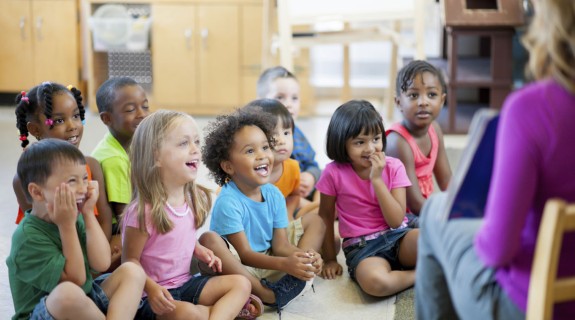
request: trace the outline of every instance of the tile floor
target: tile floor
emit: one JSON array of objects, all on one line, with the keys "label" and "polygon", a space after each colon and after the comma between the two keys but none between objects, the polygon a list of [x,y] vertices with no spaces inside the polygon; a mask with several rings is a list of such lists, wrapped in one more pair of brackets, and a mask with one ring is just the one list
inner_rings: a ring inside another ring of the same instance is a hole
[{"label": "tile floor", "polygon": [[[394,319],[394,310],[395,296],[386,299],[374,298],[362,293],[356,284],[352,282],[344,268],[344,275],[335,280],[324,280],[318,277],[315,282],[315,293],[311,292],[295,301],[286,308],[282,314],[283,320],[327,319]],[[0,320],[10,319],[14,312],[11,297],[5,261],[10,249],[11,235],[16,226],[14,222],[17,210],[16,200],[13,194],[12,185],[12,179],[16,169],[16,163],[21,152],[18,139],[18,133],[15,127],[15,119],[12,107],[0,107],[0,147],[3,151],[0,157],[0,189],[0,211],[3,215],[0,225]],[[298,124],[305,133],[318,154],[317,159],[321,166],[325,166],[329,161],[323,150],[325,134],[329,121],[330,113],[340,104],[336,102],[320,104],[317,109],[318,116],[299,119]],[[107,130],[95,114],[88,113],[81,148],[88,155]],[[466,144],[466,136],[446,136],[446,147],[456,151],[451,153],[452,168],[459,157],[458,151]],[[207,178],[207,169],[201,168],[199,182],[210,187],[216,187],[214,183]],[[269,308],[260,319],[277,319],[277,314]],[[207,117],[195,118],[202,129],[213,118]],[[345,262],[342,254],[337,258],[345,269]],[[386,121],[387,126],[391,121]]]}]

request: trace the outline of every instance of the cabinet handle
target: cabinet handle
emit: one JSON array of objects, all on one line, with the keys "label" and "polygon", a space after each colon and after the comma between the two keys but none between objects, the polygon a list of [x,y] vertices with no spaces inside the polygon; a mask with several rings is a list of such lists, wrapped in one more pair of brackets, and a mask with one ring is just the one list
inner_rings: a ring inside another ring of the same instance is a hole
[{"label": "cabinet handle", "polygon": [[22,40],[25,40],[26,38],[25,27],[26,19],[23,15],[20,19],[19,23],[20,33],[21,31],[21,36]]},{"label": "cabinet handle", "polygon": [[201,31],[202,45],[204,49],[207,49],[208,47],[208,40],[209,30],[206,28],[202,29]]},{"label": "cabinet handle", "polygon": [[184,34],[186,46],[187,49],[192,49],[192,34],[193,36],[192,28],[187,28],[184,30]]},{"label": "cabinet handle", "polygon": [[37,37],[38,41],[42,41],[43,39],[42,32],[43,18],[38,16],[36,25],[37,33]]}]

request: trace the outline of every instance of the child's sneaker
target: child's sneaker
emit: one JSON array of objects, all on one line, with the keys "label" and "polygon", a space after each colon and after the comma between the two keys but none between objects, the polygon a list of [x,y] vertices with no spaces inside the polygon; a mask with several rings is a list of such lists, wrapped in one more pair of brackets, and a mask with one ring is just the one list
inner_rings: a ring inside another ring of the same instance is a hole
[{"label": "child's sneaker", "polygon": [[313,284],[313,280],[307,281],[301,280],[290,275],[288,273],[275,283],[269,283],[266,279],[262,279],[261,283],[273,291],[276,299],[276,303],[268,306],[277,308],[281,318],[281,310],[298,297],[304,294]]}]

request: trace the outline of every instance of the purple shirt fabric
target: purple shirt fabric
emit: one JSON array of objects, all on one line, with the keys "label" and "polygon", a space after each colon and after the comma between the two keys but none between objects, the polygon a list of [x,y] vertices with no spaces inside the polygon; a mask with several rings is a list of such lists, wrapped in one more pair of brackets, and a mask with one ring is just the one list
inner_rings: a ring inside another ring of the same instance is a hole
[{"label": "purple shirt fabric", "polygon": [[[545,203],[549,199],[555,197],[562,198],[569,202],[575,202],[575,116],[575,95],[569,92],[553,80],[543,80],[529,85],[518,91],[513,93],[507,98],[503,107],[498,127],[493,174],[483,223],[475,238],[475,249],[481,260],[487,265],[496,269],[496,279],[503,289],[521,310],[526,311],[529,281],[537,235]],[[558,271],[559,276],[575,273],[575,235],[571,234],[564,239]],[[569,314],[573,315],[575,311],[575,303],[566,303],[555,306],[555,318]]]}]

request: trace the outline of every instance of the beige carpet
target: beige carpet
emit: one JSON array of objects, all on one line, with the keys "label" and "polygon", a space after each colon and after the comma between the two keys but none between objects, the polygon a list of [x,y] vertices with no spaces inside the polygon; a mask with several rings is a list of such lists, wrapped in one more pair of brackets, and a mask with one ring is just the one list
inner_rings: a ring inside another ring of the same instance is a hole
[{"label": "beige carpet", "polygon": [[404,291],[400,293],[396,296],[395,310],[394,315],[394,320],[412,320],[416,318],[415,312],[414,297],[415,292],[413,287],[409,289]]}]

